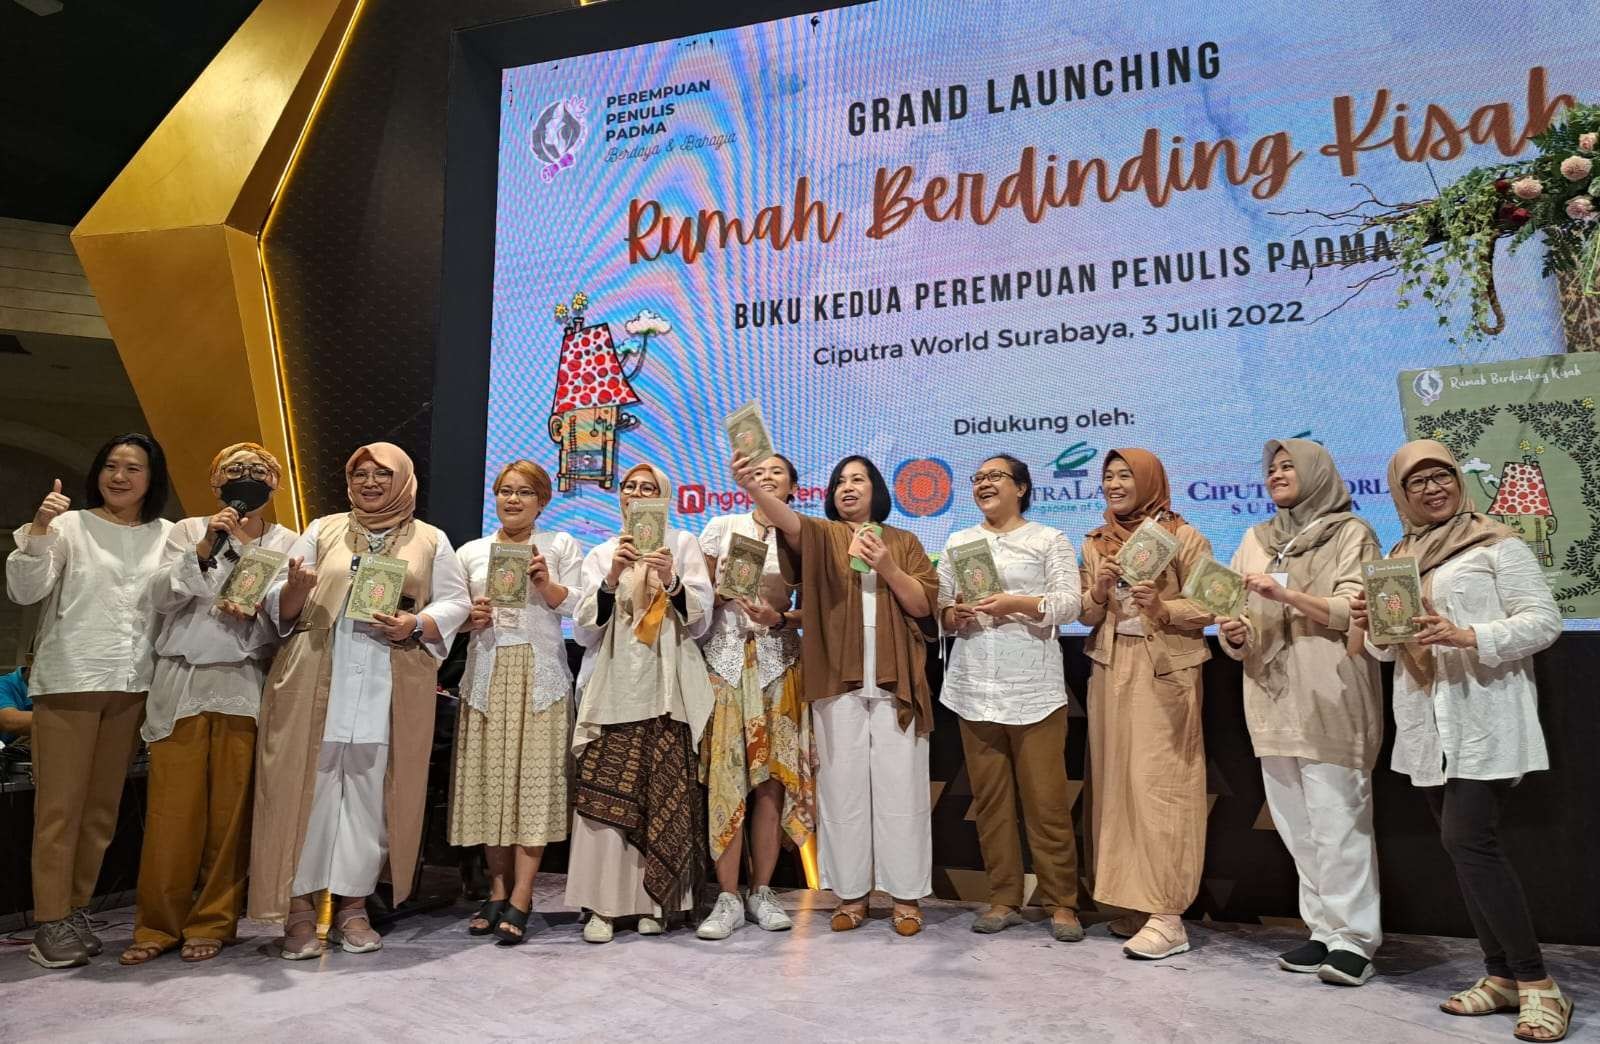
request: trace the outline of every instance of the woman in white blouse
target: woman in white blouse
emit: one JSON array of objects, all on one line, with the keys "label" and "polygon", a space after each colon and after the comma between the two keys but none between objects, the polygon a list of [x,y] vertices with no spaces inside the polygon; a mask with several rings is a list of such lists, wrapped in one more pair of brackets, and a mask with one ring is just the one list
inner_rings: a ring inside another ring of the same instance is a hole
[{"label": "woman in white blouse", "polygon": [[[224,448],[211,463],[211,487],[224,506],[213,515],[188,518],[171,528],[152,594],[163,619],[142,734],[150,753],[146,823],[139,871],[133,943],[122,953],[121,964],[139,965],[181,944],[181,958],[192,963],[213,958],[234,938],[243,902],[248,853],[257,715],[268,665],[279,640],[275,630],[261,613],[218,600],[247,550],[261,549],[287,555],[298,534],[261,517],[282,474],[278,459],[257,443],[241,443]],[[257,597],[264,594],[273,574],[259,576]],[[241,515],[231,504],[247,508]]]},{"label": "woman in white blouse", "polygon": [[[1393,701],[1396,730],[1392,767],[1422,788],[1435,815],[1485,957],[1486,976],[1440,1005],[1449,1014],[1472,1016],[1519,1010],[1516,1036],[1528,1040],[1556,1040],[1565,1034],[1572,1006],[1547,973],[1520,882],[1500,843],[1499,821],[1512,787],[1528,772],[1547,769],[1548,759],[1539,721],[1532,656],[1551,645],[1561,634],[1561,618],[1535,556],[1515,531],[1472,508],[1456,458],[1439,442],[1421,439],[1404,445],[1389,463],[1388,482],[1406,532],[1389,557],[1415,557],[1423,581],[1424,611],[1413,643],[1367,647],[1375,657],[1400,660],[1395,671]],[[1370,609],[1363,594],[1352,601],[1352,623],[1367,631]]]},{"label": "woman in white blouse", "polygon": [[[581,550],[569,534],[536,530],[536,521],[552,497],[551,477],[539,464],[521,459],[504,466],[492,485],[500,527],[495,534],[465,543],[456,553],[474,599],[467,629],[473,633],[460,690],[448,839],[453,846],[484,845],[490,878],[491,894],[468,926],[473,935],[494,934],[502,945],[522,943],[535,879],[545,846],[568,837],[567,767],[572,683],[561,625],[577,605]],[[493,548],[507,544],[530,548],[526,562],[499,560],[500,574],[519,567],[526,575],[525,604],[515,608],[491,604],[490,588],[522,586],[516,574],[489,578]]]},{"label": "woman in white blouse", "polygon": [[[713,705],[704,661],[695,641],[710,623],[713,597],[704,557],[693,534],[668,526],[660,547],[644,552],[625,531],[588,552],[581,571],[582,595],[574,617],[574,638],[586,649],[577,684],[580,695],[573,743],[576,759],[575,804],[565,903],[591,912],[582,936],[592,944],[612,941],[615,918],[636,916],[639,935],[664,935],[669,914],[691,910],[703,873],[704,829],[696,752]],[[658,467],[639,463],[623,474],[619,486],[624,519],[635,500],[672,499],[669,479]]]},{"label": "woman in white blouse", "polygon": [[[286,577],[271,588],[262,609],[288,640],[274,662],[261,707],[248,910],[252,918],[286,923],[279,956],[296,961],[321,955],[313,898],[326,889],[337,899],[329,939],[350,954],[379,950],[382,940],[367,918],[366,902],[387,862],[396,904],[409,896],[418,859],[436,703],[437,668],[471,609],[466,580],[445,534],[414,517],[417,483],[411,458],[397,446],[379,441],[358,449],[345,464],[350,511],[315,519],[293,549]],[[399,559],[406,571],[395,613],[375,613],[370,623],[354,621],[345,613],[356,572],[365,555]]]},{"label": "woman in white blouse", "polygon": [[[1025,462],[1002,453],[984,461],[972,478],[972,495],[985,521],[949,536],[938,566],[941,622],[956,637],[939,700],[959,716],[964,757],[973,792],[980,843],[990,883],[990,907],[975,918],[971,930],[989,935],[1021,922],[1024,871],[1016,810],[1020,795],[1040,904],[1050,913],[1053,936],[1060,941],[1080,941],[1085,934],[1077,916],[1076,852],[1065,765],[1068,701],[1058,627],[1078,617],[1081,599],[1076,553],[1064,533],[1024,518],[1031,503],[1031,475]],[[986,544],[999,575],[994,578],[1002,592],[966,601],[952,550],[977,542]]]},{"label": "woman in white blouse", "polygon": [[161,518],[169,488],[162,447],[146,435],[127,433],[101,447],[86,477],[86,510],[73,511],[58,479],[31,522],[14,532],[16,548],[6,560],[8,598],[20,605],[42,604],[28,691],[34,702],[33,739],[36,790],[31,882],[38,926],[29,955],[36,964],[54,969],[84,964],[103,949],[86,916],[105,850],[114,834],[127,769],[138,744],[138,731],[153,670],[153,648],[158,622],[150,581],[160,566],[163,545],[171,523]]},{"label": "woman in white blouse", "polygon": [[[735,536],[762,542],[767,547],[755,598],[718,594],[713,619],[702,645],[716,702],[707,735],[701,746],[701,776],[707,787],[709,845],[720,889],[716,905],[696,931],[701,939],[725,939],[748,918],[765,931],[783,931],[793,926],[769,887],[784,836],[799,848],[812,836],[816,819],[810,708],[803,702],[799,660],[798,611],[780,569],[775,526],[758,510],[711,518],[699,539],[713,582],[728,565]],[[771,495],[790,502],[799,478],[792,462],[779,454],[755,465],[756,481]],[[750,837],[750,895],[744,904],[738,896],[746,821]]]}]

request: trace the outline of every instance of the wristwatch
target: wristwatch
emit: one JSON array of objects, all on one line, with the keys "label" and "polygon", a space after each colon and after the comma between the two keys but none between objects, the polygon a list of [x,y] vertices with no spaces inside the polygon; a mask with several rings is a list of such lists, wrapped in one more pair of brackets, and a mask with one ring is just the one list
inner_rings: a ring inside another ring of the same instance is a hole
[{"label": "wristwatch", "polygon": [[424,627],[420,615],[414,616],[415,624],[409,637],[419,642],[423,639]]}]

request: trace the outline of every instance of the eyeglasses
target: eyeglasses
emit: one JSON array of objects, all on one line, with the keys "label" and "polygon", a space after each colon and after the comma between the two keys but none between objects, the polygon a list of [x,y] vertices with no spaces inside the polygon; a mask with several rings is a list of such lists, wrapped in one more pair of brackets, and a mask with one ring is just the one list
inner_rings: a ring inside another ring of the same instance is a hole
[{"label": "eyeglasses", "polygon": [[1013,479],[1013,475],[1007,471],[997,470],[975,472],[971,477],[971,484],[976,485],[986,482],[996,482]]},{"label": "eyeglasses", "polygon": [[265,464],[252,464],[232,463],[224,466],[221,470],[225,478],[232,479],[241,479],[247,477],[265,482],[271,478],[271,471]]},{"label": "eyeglasses", "polygon": [[359,469],[351,473],[350,478],[354,481],[363,483],[373,481],[382,484],[389,484],[394,479],[394,472],[386,468],[379,468],[375,470],[365,469]]},{"label": "eyeglasses", "polygon": [[651,497],[659,495],[659,487],[652,481],[629,481],[622,484],[620,488],[622,493]]},{"label": "eyeglasses", "polygon": [[532,488],[518,488],[502,487],[496,491],[497,496],[505,499],[538,500],[540,495]]},{"label": "eyeglasses", "polygon": [[1408,494],[1419,494],[1425,492],[1431,485],[1443,491],[1451,490],[1456,485],[1457,477],[1454,471],[1441,469],[1427,474],[1410,476],[1404,483],[1404,488]]}]

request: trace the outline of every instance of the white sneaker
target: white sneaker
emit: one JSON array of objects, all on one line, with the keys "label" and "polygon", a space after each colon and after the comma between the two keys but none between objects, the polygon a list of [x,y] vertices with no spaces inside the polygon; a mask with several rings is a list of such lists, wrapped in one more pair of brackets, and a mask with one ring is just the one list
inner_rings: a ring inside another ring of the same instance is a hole
[{"label": "white sneaker", "polygon": [[743,924],[743,913],[739,896],[730,893],[722,892],[718,896],[715,904],[708,916],[701,923],[696,932],[698,938],[710,940],[723,940]]},{"label": "white sneaker", "polygon": [[792,921],[779,904],[771,888],[764,886],[753,891],[747,899],[746,908],[749,918],[765,931],[784,931],[792,928]]},{"label": "white sneaker", "polygon": [[665,935],[666,929],[662,920],[647,916],[639,916],[636,929],[638,934],[642,936],[652,936]]},{"label": "white sneaker", "polygon": [[586,942],[595,943],[607,943],[613,940],[614,932],[611,920],[596,914],[591,915],[583,930],[583,937]]}]

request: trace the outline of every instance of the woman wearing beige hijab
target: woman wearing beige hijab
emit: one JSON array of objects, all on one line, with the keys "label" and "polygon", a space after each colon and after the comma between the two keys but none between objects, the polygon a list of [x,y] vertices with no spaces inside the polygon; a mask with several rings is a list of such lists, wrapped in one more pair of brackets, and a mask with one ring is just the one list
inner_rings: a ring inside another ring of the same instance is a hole
[{"label": "woman wearing beige hijab", "polygon": [[[386,864],[397,904],[408,896],[416,865],[433,732],[437,667],[472,608],[466,580],[445,534],[414,517],[417,484],[411,459],[397,446],[380,442],[360,448],[345,465],[351,511],[315,519],[292,550],[287,575],[270,588],[263,610],[287,640],[274,662],[261,708],[249,906],[253,918],[287,922],[279,954],[289,960],[320,955],[313,898],[324,889],[338,897],[330,939],[352,954],[380,949],[382,941],[367,919],[365,904]],[[407,568],[399,607],[393,615],[376,614],[372,623],[352,621],[344,614],[359,559],[369,554],[401,559]]]},{"label": "woman wearing beige hijab", "polygon": [[[586,649],[577,684],[579,701],[572,749],[578,765],[565,903],[592,911],[582,935],[591,943],[611,942],[616,918],[636,916],[639,935],[662,935],[669,915],[691,909],[703,874],[705,827],[696,753],[714,702],[705,664],[696,642],[712,621],[713,594],[704,556],[694,535],[668,526],[656,551],[641,552],[628,532],[605,541],[586,555],[581,570],[581,597],[574,615],[574,638]],[[669,478],[654,465],[638,464],[623,475],[620,488],[623,517],[636,500],[672,497]]]},{"label": "woman wearing beige hijab", "polygon": [[[1380,659],[1399,659],[1394,678],[1393,707],[1396,729],[1392,768],[1422,788],[1436,817],[1485,958],[1486,976],[1440,1005],[1449,1015],[1474,1016],[1518,1010],[1516,1038],[1533,1041],[1559,1040],[1566,1034],[1572,1006],[1547,973],[1518,876],[1501,846],[1499,824],[1510,791],[1525,773],[1549,768],[1539,719],[1532,657],[1560,637],[1561,617],[1534,554],[1512,529],[1473,509],[1456,457],[1438,441],[1420,440],[1403,445],[1390,462],[1387,480],[1406,533],[1388,557],[1415,557],[1423,584],[1424,610],[1414,642],[1367,648]],[[1366,630],[1368,609],[1363,595],[1351,603],[1353,625]]]},{"label": "woman wearing beige hijab", "polygon": [[[1105,524],[1090,532],[1084,544],[1082,623],[1093,628],[1085,649],[1093,664],[1088,703],[1095,902],[1132,912],[1112,922],[1111,932],[1129,939],[1123,950],[1130,957],[1155,960],[1185,952],[1190,948],[1181,916],[1196,898],[1203,866],[1207,808],[1205,760],[1201,718],[1201,664],[1210,657],[1202,631],[1213,619],[1203,608],[1179,593],[1189,572],[1212,554],[1209,542],[1172,510],[1168,480],[1160,460],[1144,449],[1119,449],[1109,452],[1101,479],[1106,501]],[[1129,585],[1122,581],[1117,557],[1127,539],[1149,518],[1178,540],[1177,553],[1156,581]]]},{"label": "woman wearing beige hijab", "polygon": [[1351,496],[1327,449],[1307,439],[1268,440],[1263,455],[1266,487],[1278,511],[1247,532],[1230,565],[1245,577],[1249,595],[1242,619],[1217,619],[1224,652],[1244,663],[1244,706],[1254,749],[1261,761],[1266,802],[1274,823],[1298,870],[1300,914],[1312,933],[1308,942],[1279,956],[1278,965],[1286,971],[1312,973],[1335,985],[1360,985],[1372,975],[1371,959],[1381,943],[1378,867],[1373,828],[1371,773],[1382,741],[1383,715],[1377,663],[1365,655],[1362,632],[1350,624],[1350,598],[1362,591],[1361,564],[1382,555],[1372,528],[1351,512]]}]

